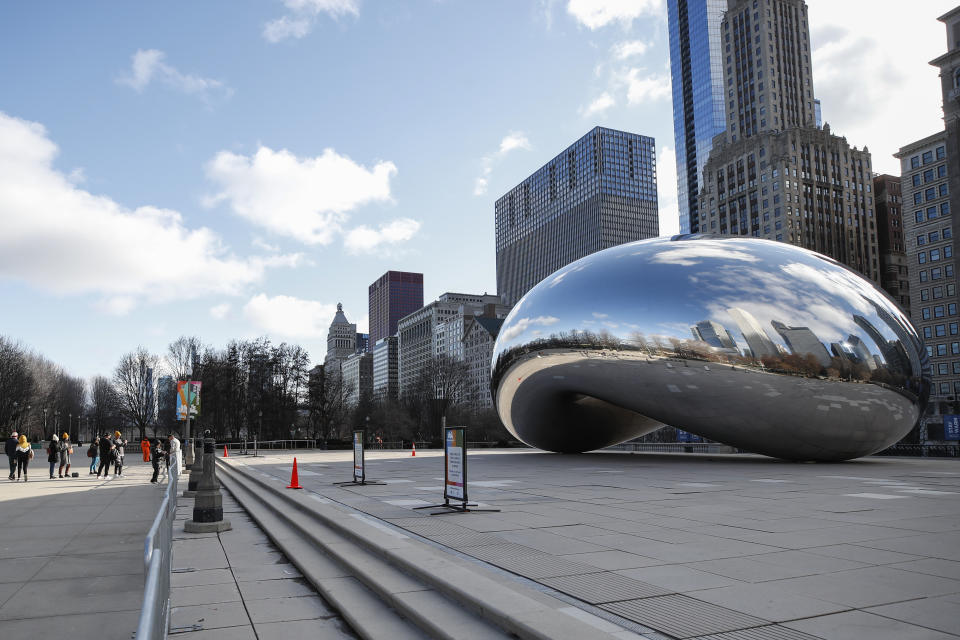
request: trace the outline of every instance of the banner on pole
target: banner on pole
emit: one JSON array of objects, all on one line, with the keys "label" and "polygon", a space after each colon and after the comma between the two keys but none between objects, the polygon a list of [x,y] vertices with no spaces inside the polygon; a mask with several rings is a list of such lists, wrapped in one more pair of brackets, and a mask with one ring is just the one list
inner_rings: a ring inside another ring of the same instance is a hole
[{"label": "banner on pole", "polygon": [[943,414],[944,430],[944,440],[955,441],[960,440],[960,415],[950,414]]},{"label": "banner on pole", "polygon": [[200,414],[200,397],[201,381],[177,381],[177,399],[176,416],[178,421],[183,421],[187,420],[189,411],[189,419],[195,419]]},{"label": "banner on pole", "polygon": [[465,427],[448,427],[445,431],[445,487],[444,498],[467,502],[466,482],[466,452]]},{"label": "banner on pole", "polygon": [[364,482],[365,478],[365,472],[364,465],[365,461],[364,454],[364,430],[354,430],[353,435],[354,469],[353,476],[355,481]]}]

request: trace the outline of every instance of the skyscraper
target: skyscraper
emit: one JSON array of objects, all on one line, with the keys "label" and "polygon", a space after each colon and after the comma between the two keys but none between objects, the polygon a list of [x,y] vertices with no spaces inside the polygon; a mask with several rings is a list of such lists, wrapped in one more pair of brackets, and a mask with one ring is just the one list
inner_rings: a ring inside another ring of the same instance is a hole
[{"label": "skyscraper", "polygon": [[654,139],[637,134],[596,127],[495,202],[497,285],[503,304],[512,306],[537,283],[565,265],[602,249],[658,235],[658,221]]},{"label": "skyscraper", "polygon": [[423,307],[423,273],[388,271],[368,287],[369,311],[369,345],[375,345],[381,338],[396,335],[398,320]]},{"label": "skyscraper", "polygon": [[778,355],[779,351],[773,341],[771,340],[753,314],[741,308],[734,307],[727,310],[729,314],[740,330],[747,344],[752,357],[759,359],[765,357]]},{"label": "skyscraper", "polygon": [[722,49],[720,27],[722,17],[727,8],[727,0],[667,0],[673,102],[678,199],[681,233],[699,232],[698,197],[703,168],[711,150],[714,137],[725,130],[723,71]]},{"label": "skyscraper", "polygon": [[888,175],[876,175],[873,180],[878,231],[878,242],[881,266],[881,287],[909,313],[910,304],[907,259],[905,249],[901,186],[900,177]]},{"label": "skyscraper", "polygon": [[761,237],[791,243],[830,256],[878,283],[880,270],[872,188],[871,158],[867,148],[850,147],[846,139],[832,134],[828,125],[817,128],[812,78],[807,7],[803,0],[731,0],[721,22],[726,118],[726,132],[716,137],[704,170],[699,200],[700,232]]},{"label": "skyscraper", "polygon": [[342,303],[337,303],[337,311],[328,331],[327,344],[328,349],[325,360],[325,366],[334,363],[339,371],[339,363],[357,351],[356,324],[348,322],[342,308]]},{"label": "skyscraper", "polygon": [[895,154],[901,163],[901,183],[905,245],[909,279],[910,313],[914,324],[922,334],[931,366],[930,419],[921,422],[921,441],[941,439],[941,414],[956,414],[960,408],[960,300],[957,291],[955,241],[960,226],[954,213],[960,209],[960,90],[960,6],[937,18],[946,25],[948,51],[929,63],[940,69],[944,128],[930,136],[906,145]]}]

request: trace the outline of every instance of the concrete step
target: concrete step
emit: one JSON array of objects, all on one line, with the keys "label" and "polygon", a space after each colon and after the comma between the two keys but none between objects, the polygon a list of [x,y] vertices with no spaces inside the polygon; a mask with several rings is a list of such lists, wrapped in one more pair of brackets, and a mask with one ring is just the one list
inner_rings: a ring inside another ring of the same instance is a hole
[{"label": "concrete step", "polygon": [[343,567],[323,552],[322,548],[286,519],[258,493],[258,489],[242,478],[221,471],[218,476],[221,482],[312,585],[348,623],[358,635],[369,640],[392,637],[404,640],[416,640],[423,637],[422,632],[395,610],[385,606],[379,597],[355,578]]},{"label": "concrete step", "polygon": [[[261,473],[218,459],[219,469],[227,487],[242,485],[245,490],[237,499],[246,507],[249,502],[262,504],[285,523],[286,537],[295,536],[318,546],[353,578],[372,592],[407,621],[415,622],[425,636],[435,638],[520,638],[524,640],[609,640],[638,636],[584,611],[574,611],[570,604],[484,567],[399,533],[369,515],[362,515],[311,492],[287,490]],[[287,553],[289,557],[299,566],[295,553]],[[270,526],[260,524],[273,537]]]},{"label": "concrete step", "polygon": [[225,486],[315,587],[344,618],[358,634],[365,638],[411,640],[427,637],[445,640],[470,637],[480,640],[502,640],[513,637],[464,609],[421,582],[403,572],[327,525],[309,511],[292,507],[273,495],[264,495],[254,479],[239,473],[228,471],[218,475]]}]

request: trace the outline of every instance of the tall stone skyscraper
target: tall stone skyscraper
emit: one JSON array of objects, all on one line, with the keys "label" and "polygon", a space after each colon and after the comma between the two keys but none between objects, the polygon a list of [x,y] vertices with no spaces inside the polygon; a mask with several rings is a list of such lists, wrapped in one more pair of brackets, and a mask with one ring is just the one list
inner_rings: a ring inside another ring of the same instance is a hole
[{"label": "tall stone skyscraper", "polygon": [[338,302],[335,316],[328,330],[327,345],[327,351],[325,359],[325,365],[334,364],[338,372],[340,363],[348,357],[354,354],[357,350],[356,331],[356,324],[348,321],[343,311],[342,304]]},{"label": "tall stone skyscraper", "polygon": [[726,129],[724,104],[723,61],[720,27],[723,14],[727,8],[727,0],[668,0],[667,4],[677,173],[678,202],[681,233],[699,232],[698,200],[703,168],[708,158],[714,137]]},{"label": "tall stone skyscraper", "polygon": [[369,311],[369,335],[368,342],[371,352],[378,341],[383,338],[396,335],[398,321],[423,306],[423,273],[388,271],[368,287]]},{"label": "tall stone skyscraper", "polygon": [[909,278],[910,312],[914,324],[922,334],[930,360],[932,380],[928,419],[921,422],[920,441],[943,439],[941,414],[960,414],[960,298],[957,291],[955,240],[960,229],[954,212],[960,211],[960,51],[960,6],[938,18],[946,25],[948,51],[929,63],[940,69],[944,128],[927,137],[903,146],[896,155],[901,164],[901,185],[905,246]]},{"label": "tall stone skyscraper", "polygon": [[849,145],[846,139],[832,134],[828,125],[818,128],[812,78],[807,7],[803,0],[731,0],[721,23],[726,119],[726,131],[716,137],[703,173],[699,211],[701,232],[760,237],[791,243],[828,255],[878,283],[880,273],[870,154],[865,146],[861,151]]},{"label": "tall stone skyscraper", "polygon": [[600,127],[596,127],[495,202],[496,261],[498,293],[505,305],[513,306],[532,287],[557,270],[576,260],[601,250],[624,243],[657,236],[659,232],[654,138]]}]

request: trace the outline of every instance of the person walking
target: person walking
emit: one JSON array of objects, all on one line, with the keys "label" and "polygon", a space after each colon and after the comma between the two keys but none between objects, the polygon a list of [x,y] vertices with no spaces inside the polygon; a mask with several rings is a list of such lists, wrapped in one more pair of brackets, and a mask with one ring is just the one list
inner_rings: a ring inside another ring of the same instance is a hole
[{"label": "person walking", "polygon": [[15,479],[15,472],[17,467],[16,456],[16,449],[18,445],[18,433],[14,430],[5,443],[5,453],[8,458],[10,472],[8,478],[9,480],[14,481]]},{"label": "person walking", "polygon": [[99,453],[99,443],[100,439],[98,436],[90,445],[87,451],[87,454],[91,461],[88,475],[92,475],[96,474],[100,458]]},{"label": "person walking", "polygon": [[123,477],[122,471],[123,463],[123,459],[125,454],[124,449],[127,444],[127,440],[122,439],[121,432],[117,431],[114,434],[114,438],[113,442],[114,446],[113,450],[114,454],[115,476],[118,477]]},{"label": "person walking", "polygon": [[150,441],[150,451],[149,449],[150,458],[153,468],[153,473],[150,483],[157,483],[159,474],[162,454],[162,446],[159,438],[155,438]]},{"label": "person walking", "polygon": [[29,462],[33,459],[34,455],[32,448],[25,435],[19,435],[18,445],[15,450],[16,454],[17,468],[17,480],[19,480],[22,471],[23,481],[27,483],[27,471]]},{"label": "person walking", "polygon": [[109,434],[105,433],[100,439],[99,447],[100,459],[99,467],[97,473],[97,477],[99,478],[102,471],[104,474],[104,479],[109,479],[109,471],[112,460],[112,454],[113,444]]},{"label": "person walking", "polygon": [[73,452],[73,447],[70,441],[69,433],[65,432],[62,435],[60,442],[60,463],[58,471],[59,478],[65,477],[69,478],[71,463],[71,456]]},{"label": "person walking", "polygon": [[49,468],[49,475],[50,479],[55,479],[54,472],[60,458],[60,450],[59,439],[57,435],[53,433],[47,449]]},{"label": "person walking", "polygon": [[177,465],[177,472],[181,472],[181,443],[172,432],[168,437],[169,448],[169,463]]}]

